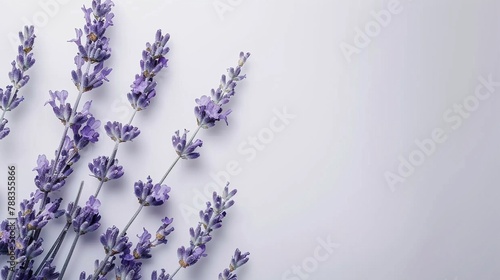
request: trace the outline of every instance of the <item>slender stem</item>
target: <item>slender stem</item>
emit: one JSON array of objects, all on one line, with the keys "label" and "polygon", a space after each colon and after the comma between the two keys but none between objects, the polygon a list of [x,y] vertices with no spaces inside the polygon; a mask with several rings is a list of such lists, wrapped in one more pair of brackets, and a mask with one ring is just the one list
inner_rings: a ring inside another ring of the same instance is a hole
[{"label": "slender stem", "polygon": [[136,110],[135,109],[128,123],[128,125],[132,125],[131,124],[135,116],[138,111]]},{"label": "slender stem", "polygon": [[170,278],[168,279],[173,280],[173,278],[179,271],[182,267],[183,266],[179,266],[176,270],[170,277]]},{"label": "slender stem", "polygon": [[122,231],[121,235],[119,236],[125,236],[128,229],[131,225],[133,222],[137,217],[143,208],[145,206],[142,204],[140,204],[140,206],[132,217]]},{"label": "slender stem", "polygon": [[44,258],[41,262],[34,274],[38,275],[41,270],[45,267],[46,261],[51,257],[53,258],[57,252],[57,251],[62,243],[62,241],[64,238],[69,228],[70,224],[68,223],[67,223],[60,233],[56,240],[53,244],[50,249],[47,253]]},{"label": "slender stem", "polygon": [[60,280],[64,278],[63,277],[68,265],[73,253],[78,241],[80,236],[82,236],[78,233],[77,233],[71,247],[69,253],[68,251],[68,255],[62,268],[58,279]]},{"label": "slender stem", "polygon": [[180,159],[182,157],[178,156],[171,165],[166,172],[160,181],[159,184],[162,184],[173,168]]},{"label": "slender stem", "polygon": [[102,181],[99,181],[99,184],[94,195],[95,198],[97,198],[104,183],[104,180],[100,180]]}]

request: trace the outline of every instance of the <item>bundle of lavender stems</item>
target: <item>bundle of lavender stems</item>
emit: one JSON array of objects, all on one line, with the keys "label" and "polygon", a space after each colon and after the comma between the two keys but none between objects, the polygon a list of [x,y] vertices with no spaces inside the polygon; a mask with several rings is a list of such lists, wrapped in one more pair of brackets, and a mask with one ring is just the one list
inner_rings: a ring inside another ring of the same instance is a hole
[{"label": "bundle of lavender stems", "polygon": [[[77,53],[74,59],[75,69],[71,71],[71,79],[75,86],[73,90],[49,91],[49,99],[46,103],[62,125],[62,134],[53,156],[39,155],[36,161],[33,193],[29,197],[20,201],[15,222],[5,220],[0,223],[0,260],[5,261],[0,272],[1,279],[63,279],[68,267],[78,265],[70,260],[78,250],[79,240],[91,237],[87,233],[100,231],[99,240],[103,250],[96,254],[93,271],[81,271],[80,279],[141,279],[145,275],[153,280],[171,280],[183,269],[190,268],[207,255],[207,245],[211,240],[216,229],[220,228],[229,208],[234,205],[233,196],[238,192],[227,185],[221,193],[214,192],[212,200],[207,202],[205,209],[200,209],[198,224],[189,230],[190,243],[177,249],[178,263],[174,268],[162,268],[148,272],[142,270],[144,260],[152,258],[156,248],[166,244],[169,236],[174,230],[172,217],[165,217],[159,221],[156,231],[145,230],[135,238],[129,238],[128,229],[136,221],[140,220],[141,212],[148,207],[160,207],[168,201],[171,188],[164,182],[179,160],[193,160],[199,157],[203,141],[197,137],[200,132],[215,126],[221,119],[227,124],[231,110],[225,108],[235,94],[236,85],[245,78],[242,69],[250,54],[241,52],[236,67],[228,68],[227,74],[223,75],[217,88],[195,100],[194,112],[196,124],[192,130],[176,130],[171,137],[176,157],[158,182],[150,176],[134,183],[133,189],[137,202],[137,211],[130,213],[130,221],[125,225],[114,225],[106,229],[100,226],[101,215],[108,215],[99,211],[103,199],[99,196],[103,187],[110,181],[120,180],[126,169],[119,164],[117,156],[121,144],[132,141],[140,136],[141,130],[132,124],[137,113],[148,109],[156,94],[157,82],[155,78],[168,64],[169,43],[170,36],[158,29],[152,43],[147,43],[140,60],[140,71],[135,77],[126,96],[131,106],[129,122],[107,121],[104,125],[104,131],[114,144],[113,150],[107,155],[96,156],[87,166],[96,186],[94,194],[86,198],[81,197],[84,180],[72,198],[63,198],[61,190],[72,184],[67,181],[79,165],[80,156],[91,146],[99,141],[101,122],[92,115],[92,91],[105,85],[112,70],[107,63],[112,54],[107,32],[113,25],[113,2],[109,0],[93,0],[90,7],[83,6],[85,24],[82,29],[76,29],[76,37],[70,41],[77,46]],[[8,125],[9,112],[19,107],[24,99],[20,91],[30,80],[27,73],[35,64],[35,31],[32,25],[19,33],[20,44],[17,55],[8,74],[10,82],[4,89],[0,88],[0,139],[15,136]],[[228,266],[218,276],[219,280],[237,280],[235,271],[249,260],[249,253],[235,249]],[[60,232],[53,242],[45,242],[44,230],[51,227]],[[65,221],[56,223],[57,218]]]}]

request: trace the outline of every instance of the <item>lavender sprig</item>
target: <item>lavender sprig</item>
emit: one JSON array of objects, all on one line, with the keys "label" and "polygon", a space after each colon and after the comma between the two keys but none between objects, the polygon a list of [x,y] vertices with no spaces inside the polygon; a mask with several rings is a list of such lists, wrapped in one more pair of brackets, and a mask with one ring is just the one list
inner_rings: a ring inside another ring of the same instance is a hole
[{"label": "lavender sprig", "polygon": [[[106,255],[103,261],[96,261],[97,264],[93,274],[89,275],[88,279],[101,279],[98,277],[105,277],[115,266],[113,257],[119,253],[121,261],[120,266],[116,267],[115,272],[116,277],[132,277],[129,279],[138,279],[141,266],[141,260],[151,258],[151,249],[167,243],[166,237],[175,229],[170,226],[173,220],[166,217],[162,220],[162,224],[157,231],[154,240],[150,241],[152,236],[145,228],[142,235],[138,235],[139,241],[133,251],[130,250],[132,243],[128,242],[128,237],[125,236],[125,232],[119,234],[119,230],[115,227],[109,228],[105,234],[101,235],[101,242],[104,246]],[[86,275],[86,273],[82,271],[82,275]],[[111,256],[113,258],[109,260]]]},{"label": "lavender sprig", "polygon": [[89,232],[95,231],[100,225],[99,220],[100,222],[101,217],[99,213],[100,201],[93,196],[91,196],[84,207],[74,206],[75,210],[71,209],[73,219],[72,223],[74,230],[76,233],[75,237],[67,256],[64,264],[59,275],[59,279],[62,279],[68,266],[74,251],[78,242],[79,238]]},{"label": "lavender sprig", "polygon": [[[116,156],[120,143],[131,141],[139,135],[141,130],[131,125],[136,113],[147,108],[156,94],[156,85],[155,76],[167,66],[168,59],[165,57],[170,50],[166,45],[170,38],[169,34],[163,35],[161,30],[157,30],[154,43],[146,43],[146,48],[142,53],[142,58],[140,62],[141,73],[137,74],[134,81],[131,86],[131,92],[126,95],[134,111],[128,123],[124,125],[119,122],[108,122],[105,126],[106,133],[115,143],[111,156],[107,157],[102,156],[98,158],[94,159],[94,165],[89,167],[96,178],[100,181],[98,186],[94,195],[97,197],[104,183],[110,180],[117,179],[123,175],[123,167],[114,164],[117,163]],[[102,174],[107,174],[118,169],[119,171],[119,176],[115,176],[103,177]],[[100,161],[100,163],[107,162],[107,164],[102,166],[97,170],[95,166],[96,161]]]},{"label": "lavender sprig", "polygon": [[218,279],[221,280],[237,280],[237,275],[233,272],[240,267],[249,261],[248,255],[251,254],[247,252],[242,254],[240,250],[236,248],[234,255],[231,260],[229,267],[229,268],[224,269],[224,270],[221,274],[220,272]]},{"label": "lavender sprig", "polygon": [[227,116],[231,113],[231,109],[224,111],[221,105],[227,104],[235,93],[235,87],[237,86],[237,82],[243,80],[247,75],[241,75],[241,71],[243,66],[250,55],[250,53],[246,53],[241,52],[237,68],[228,68],[227,75],[222,75],[219,87],[211,90],[211,96],[203,96],[196,100],[197,106],[195,108],[195,116],[196,116],[198,125],[206,129],[214,126],[217,121],[224,120],[228,125]]},{"label": "lavender sprig", "polygon": [[[39,212],[43,212],[49,200],[48,194],[64,186],[67,178],[72,173],[74,164],[80,159],[79,152],[89,144],[97,142],[99,134],[95,131],[100,124],[90,113],[91,101],[86,102],[79,112],[78,107],[83,93],[102,85],[103,81],[106,81],[111,69],[104,67],[104,61],[108,59],[111,51],[108,44],[109,40],[104,35],[107,27],[111,26],[113,14],[109,10],[114,4],[109,0],[101,4],[101,0],[93,0],[90,10],[83,7],[86,23],[84,30],[86,37],[85,43],[83,45],[81,39],[83,32],[77,29],[77,38],[73,40],[79,48],[75,60],[77,70],[72,72],[73,81],[79,92],[73,107],[65,102],[67,94],[63,92],[50,93],[52,99],[48,102],[52,107],[54,112],[64,125],[64,130],[59,145],[55,153],[55,159],[50,161],[43,155],[39,157],[35,182],[40,191],[31,196],[30,200],[39,202]],[[26,259],[18,265],[14,272],[9,272],[8,279],[12,279],[16,275],[33,274],[31,260]],[[28,237],[23,240],[21,235],[15,242],[25,242],[27,246],[43,242],[40,237],[41,228],[30,232]],[[71,128],[72,136],[67,135]],[[101,53],[107,53],[104,57]],[[85,66],[85,70],[81,69]]]},{"label": "lavender sprig", "polygon": [[199,157],[200,153],[195,150],[203,145],[202,140],[198,139],[194,140],[201,128],[209,128],[215,126],[216,122],[223,119],[227,122],[227,116],[232,110],[223,111],[222,105],[227,104],[232,96],[234,96],[237,82],[243,80],[246,76],[241,74],[242,68],[251,54],[249,53],[240,52],[239,56],[238,65],[234,68],[228,68],[227,75],[222,75],[219,87],[211,90],[211,97],[205,96],[195,100],[198,105],[194,109],[197,120],[198,127],[191,136],[189,140],[186,141],[189,131],[185,129],[182,137],[177,130],[172,137],[172,144],[178,156],[165,173],[160,182],[163,182],[180,159],[194,159]]},{"label": "lavender sprig", "polygon": [[[88,144],[97,142],[99,135],[96,130],[101,123],[90,114],[91,101],[86,102],[81,111],[77,111],[83,94],[102,85],[106,81],[111,69],[104,66],[104,62],[110,57],[111,51],[109,44],[109,40],[105,35],[107,28],[113,25],[112,19],[114,15],[110,12],[113,2],[109,0],[92,0],[92,8],[82,7],[86,24],[83,29],[76,29],[76,38],[70,41],[77,45],[78,52],[75,58],[76,70],[72,70],[72,79],[78,90],[78,95],[73,106],[65,101],[69,94],[65,91],[50,92],[51,99],[47,102],[53,109],[56,116],[64,126],[63,134],[54,160],[50,161],[44,170],[38,174],[38,178],[48,178],[44,182],[46,186],[42,191],[49,193],[56,189],[52,186],[58,184],[58,188],[62,187],[67,176],[58,176],[58,168],[68,170],[69,174],[73,164],[78,161],[80,151],[85,148]],[[70,128],[72,132],[72,137],[67,136]],[[85,34],[86,39],[82,44],[82,38]]]},{"label": "lavender sprig", "polygon": [[171,280],[179,270],[181,268],[186,268],[195,264],[203,257],[207,256],[206,252],[206,245],[212,238],[212,232],[222,226],[223,219],[226,215],[226,210],[233,206],[234,202],[231,198],[237,193],[236,189],[230,191],[227,185],[223,191],[222,195],[220,195],[215,192],[213,194],[213,198],[212,202],[207,202],[207,206],[205,210],[200,212],[200,221],[196,229],[190,227],[190,245],[187,247],[181,246],[177,251],[180,266],[178,270],[171,275],[170,278]]},{"label": "lavender sprig", "polygon": [[25,26],[23,32],[19,32],[20,45],[18,47],[18,54],[14,62],[12,60],[12,69],[8,74],[11,84],[11,85],[6,86],[5,91],[0,88],[0,108],[2,111],[0,118],[0,140],[6,137],[10,133],[10,129],[6,125],[8,121],[5,117],[6,113],[13,110],[24,100],[23,96],[18,97],[18,93],[21,88],[27,84],[30,78],[30,77],[24,73],[31,68],[35,63],[32,51],[35,39],[34,30],[34,26]]}]

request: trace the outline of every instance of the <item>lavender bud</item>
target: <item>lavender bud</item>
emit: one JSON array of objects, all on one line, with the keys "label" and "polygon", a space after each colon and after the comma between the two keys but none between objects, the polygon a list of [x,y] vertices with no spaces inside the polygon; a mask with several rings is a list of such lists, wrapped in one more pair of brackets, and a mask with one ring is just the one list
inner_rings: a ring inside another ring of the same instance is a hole
[{"label": "lavender bud", "polygon": [[168,193],[171,189],[166,185],[162,185],[158,184],[154,185],[152,183],[152,179],[148,176],[146,184],[140,180],[134,184],[134,190],[135,194],[138,199],[140,204],[147,206],[153,205],[154,206],[162,205],[169,198]]},{"label": "lavender bud", "polygon": [[104,127],[107,134],[113,141],[118,142],[124,142],[131,141],[137,137],[140,133],[140,131],[138,128],[131,125],[125,124],[127,125],[122,125],[122,123],[116,122],[116,121],[112,123],[108,121]]},{"label": "lavender bud", "polygon": [[49,91],[49,96],[50,94],[51,99],[44,104],[49,104],[52,108],[54,113],[59,120],[64,124],[66,124],[70,119],[72,112],[71,106],[69,103],[65,103],[68,96],[68,92],[64,90],[62,91],[54,91],[56,92]]},{"label": "lavender bud", "polygon": [[93,160],[93,162],[89,163],[88,166],[94,177],[95,177],[100,181],[106,182],[110,180],[118,179],[124,174],[123,167],[118,165],[118,160],[114,159],[112,164],[109,165],[109,157],[101,156]]},{"label": "lavender bud", "polygon": [[76,216],[73,221],[73,227],[76,232],[81,235],[85,234],[88,232],[95,231],[100,225],[99,220],[100,222],[101,217],[99,213],[98,209],[100,205],[100,201],[93,196],[91,196],[87,202],[85,207],[76,210],[75,212]]},{"label": "lavender bud", "polygon": [[230,269],[232,271],[233,271],[247,263],[249,259],[248,256],[251,253],[247,252],[242,254],[240,250],[238,249],[236,249],[234,255],[231,260]]},{"label": "lavender bud", "polygon": [[154,246],[161,244],[165,244],[167,243],[167,239],[166,238],[174,229],[173,227],[169,227],[173,221],[173,217],[171,220],[167,217],[165,217],[165,218],[161,220],[163,224],[160,226],[156,233],[156,237],[155,241],[153,241]]},{"label": "lavender bud", "polygon": [[151,280],[168,280],[170,279],[170,275],[169,274],[165,274],[165,269],[161,269],[161,274],[160,272],[159,276],[156,270],[153,271],[151,276]]},{"label": "lavender bud", "polygon": [[180,136],[179,131],[176,131],[174,136],[173,134],[172,139],[172,143],[174,148],[179,156],[184,159],[194,159],[199,157],[200,155],[199,153],[194,151],[199,147],[201,147],[203,143],[202,141],[198,139],[193,142],[192,142],[187,145],[187,139],[186,141],[188,130],[184,130],[182,137]]},{"label": "lavender bud", "polygon": [[8,122],[7,118],[2,120],[0,120],[0,140],[4,138],[10,133],[10,129],[6,127],[6,125]]},{"label": "lavender bud", "polygon": [[181,267],[185,268],[189,266],[193,265],[198,262],[198,260],[205,256],[206,256],[205,251],[205,245],[195,247],[193,246],[186,248],[182,246],[178,249],[177,253]]},{"label": "lavender bud", "polygon": [[151,235],[144,227],[143,230],[143,234],[140,236],[138,235],[139,240],[137,244],[136,243],[136,247],[133,251],[133,257],[136,259],[146,259],[151,258],[151,256],[150,251],[153,245],[151,241],[150,242],[151,236]]},{"label": "lavender bud", "polygon": [[141,62],[140,60],[141,73],[135,76],[135,80],[131,86],[131,92],[126,95],[133,109],[137,111],[144,110],[149,106],[152,99],[157,94],[155,89],[156,85],[154,78],[162,69],[167,67],[168,59],[164,58],[170,49],[166,45],[170,37],[169,34],[162,35],[161,30],[158,30],[155,37],[155,41],[151,44],[147,42],[146,48],[143,52]]},{"label": "lavender bud", "polygon": [[115,269],[115,273],[116,279],[137,280],[141,279],[141,275],[140,272],[142,263],[138,262],[134,260],[130,260],[128,261],[122,262],[122,264]]},{"label": "lavender bud", "polygon": [[244,65],[250,54],[241,52],[237,68],[230,68],[229,67],[227,77],[223,74],[220,81],[219,88],[211,90],[211,97],[205,96],[205,95],[200,98],[195,100],[197,104],[194,111],[198,124],[199,125],[204,128],[209,128],[214,126],[217,121],[224,120],[228,125],[227,117],[231,112],[231,110],[224,111],[221,106],[228,103],[230,99],[235,93],[236,82],[243,80],[246,75],[240,75],[242,66]]},{"label": "lavender bud", "polygon": [[107,231],[101,235],[100,240],[104,247],[106,254],[111,253],[112,256],[123,252],[129,248],[130,248],[132,244],[128,241],[128,237],[124,236],[118,236],[119,232],[118,227],[117,229],[114,225],[113,227],[107,229]]}]

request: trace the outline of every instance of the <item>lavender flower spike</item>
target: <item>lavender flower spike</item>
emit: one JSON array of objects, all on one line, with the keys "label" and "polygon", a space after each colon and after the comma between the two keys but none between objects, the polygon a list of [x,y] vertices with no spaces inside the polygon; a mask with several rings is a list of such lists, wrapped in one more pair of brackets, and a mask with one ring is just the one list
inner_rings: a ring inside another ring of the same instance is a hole
[{"label": "lavender flower spike", "polygon": [[[106,77],[110,74],[111,69],[104,66],[104,61],[108,59],[111,55],[111,49],[109,46],[109,40],[105,35],[107,28],[113,25],[112,19],[115,15],[111,12],[111,8],[115,4],[110,0],[103,1],[99,0],[92,0],[92,8],[82,8],[86,22],[83,31],[80,29],[76,29],[76,38],[69,41],[75,43],[78,48],[78,53],[75,59],[76,70],[71,73],[73,82],[81,93],[89,91],[102,85],[104,81],[108,81]],[[82,71],[82,67],[87,62],[94,65],[91,73]],[[82,44],[82,38],[85,38],[85,42]]]},{"label": "lavender flower spike", "polygon": [[135,138],[140,134],[140,130],[138,128],[128,124],[124,125],[116,121],[112,123],[108,121],[104,127],[108,136],[114,141],[117,142],[124,142],[131,141]]},{"label": "lavender flower spike", "polygon": [[96,230],[100,225],[99,220],[100,222],[101,217],[99,213],[98,209],[100,205],[100,201],[91,196],[83,208],[77,208],[75,211],[75,217],[73,221],[73,228],[77,234],[82,235]]},{"label": "lavender flower spike", "polygon": [[[89,163],[88,166],[94,177],[95,177],[100,181],[106,182],[112,180],[120,178],[124,174],[122,166],[118,165],[118,161],[116,158],[110,165],[109,161],[109,157],[101,156],[93,160],[93,162]],[[109,169],[108,167],[109,164]]]},{"label": "lavender flower spike", "polygon": [[153,185],[152,180],[148,175],[146,184],[140,180],[134,184],[134,190],[135,194],[138,199],[140,204],[144,206],[151,206],[149,205],[157,206],[162,205],[169,197],[168,193],[171,189],[167,185],[163,185],[157,184]]},{"label": "lavender flower spike", "polygon": [[184,268],[193,265],[198,262],[201,258],[206,256],[205,252],[207,243],[212,239],[211,232],[222,226],[222,221],[226,214],[225,210],[231,207],[234,203],[234,201],[230,199],[236,194],[236,190],[229,191],[228,187],[226,185],[222,195],[218,195],[215,191],[213,194],[213,202],[207,202],[207,207],[204,211],[200,211],[200,218],[201,220],[196,229],[190,228],[190,246],[186,248],[183,246],[178,249],[179,265]]},{"label": "lavender flower spike", "polygon": [[221,274],[220,272],[218,280],[237,280],[237,275],[233,273],[236,269],[242,266],[249,261],[248,255],[251,254],[247,252],[242,254],[240,250],[236,248],[234,255],[231,260],[231,262],[228,269],[225,269]]},{"label": "lavender flower spike", "polygon": [[243,66],[250,55],[250,53],[246,53],[241,52],[237,67],[232,69],[232,67],[227,70],[227,76],[222,74],[219,87],[211,90],[211,96],[203,96],[195,100],[197,104],[194,110],[198,125],[206,129],[214,126],[217,121],[223,120],[227,123],[227,117],[231,112],[231,110],[223,111],[222,105],[227,104],[235,93],[235,89],[237,82],[243,80],[246,76],[240,74]]},{"label": "lavender flower spike", "polygon": [[131,86],[132,90],[126,95],[133,109],[140,111],[145,109],[150,105],[151,99],[157,94],[155,89],[156,85],[154,78],[162,69],[167,67],[168,60],[164,56],[169,52],[169,48],[165,46],[170,38],[169,34],[162,35],[161,29],[156,32],[155,42],[153,44],[147,43],[145,49],[142,54],[142,60],[140,61],[141,73],[136,76],[135,80]]},{"label": "lavender flower spike", "polygon": [[182,137],[180,136],[179,131],[176,131],[174,136],[173,134],[172,138],[172,142],[174,149],[175,147],[176,152],[181,158],[186,159],[194,159],[199,157],[200,155],[199,153],[194,151],[199,147],[201,147],[203,143],[202,141],[198,139],[193,142],[191,141],[188,145],[186,140],[187,136],[188,130],[184,130]]},{"label": "lavender flower spike", "polygon": [[18,47],[18,54],[16,57],[15,61],[12,61],[12,69],[8,74],[11,84],[6,87],[4,92],[4,90],[0,88],[0,108],[3,112],[0,116],[0,140],[6,137],[10,133],[10,129],[6,127],[7,121],[5,118],[6,112],[15,109],[25,98],[17,95],[20,88],[27,84],[30,78],[30,77],[24,73],[35,64],[32,51],[35,39],[34,30],[34,26],[24,26],[24,32],[19,32],[20,45]]},{"label": "lavender flower spike", "polygon": [[165,269],[161,269],[160,275],[156,270],[152,272],[151,279],[152,280],[169,280],[171,279],[169,274],[165,274]]},{"label": "lavender flower spike", "polygon": [[172,223],[173,222],[173,218],[169,219],[170,218],[166,217],[165,218],[161,220],[163,224],[160,226],[156,233],[156,237],[154,241],[153,242],[153,246],[156,246],[161,244],[165,244],[167,243],[167,239],[166,238],[170,233],[174,231],[174,227],[169,227]]},{"label": "lavender flower spike", "polygon": [[114,226],[107,229],[107,231],[101,235],[100,239],[101,243],[104,247],[105,253],[112,256],[123,252],[129,249],[132,244],[128,241],[128,237],[124,236],[119,236],[119,229]]}]

